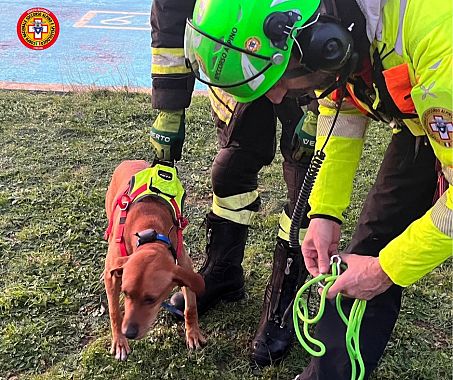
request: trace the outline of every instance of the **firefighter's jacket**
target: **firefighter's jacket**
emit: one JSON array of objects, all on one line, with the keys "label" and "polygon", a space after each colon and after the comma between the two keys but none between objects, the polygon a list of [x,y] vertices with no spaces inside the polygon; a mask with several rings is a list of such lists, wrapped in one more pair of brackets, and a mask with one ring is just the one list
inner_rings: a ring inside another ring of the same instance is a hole
[{"label": "firefighter's jacket", "polygon": [[[154,109],[167,110],[178,110],[187,108],[190,104],[194,86],[194,77],[190,70],[186,67],[184,57],[184,35],[186,19],[192,17],[195,0],[153,0],[150,20],[152,31],[152,59],[151,72],[153,83],[152,105]],[[243,104],[238,105],[232,96],[219,89],[211,88],[209,93],[212,109],[223,122],[229,125],[233,112],[236,112],[235,121],[247,106]]]},{"label": "firefighter's jacket", "polygon": [[[453,254],[453,170],[452,79],[452,2],[443,0],[411,0],[365,1],[357,0],[367,19],[367,33],[371,43],[370,58],[378,51],[382,60],[386,82],[394,91],[392,96],[403,113],[415,115],[414,119],[403,119],[404,123],[415,136],[427,135],[450,186],[444,194],[424,216],[414,222],[401,234],[381,250],[379,258],[382,268],[395,284],[408,286],[422,277]],[[343,221],[343,213],[350,201],[353,179],[361,156],[366,128],[370,117],[364,115],[367,111],[373,113],[373,106],[377,106],[380,100],[377,94],[374,105],[366,104],[351,95],[343,104],[337,123],[325,149],[326,157],[314,186],[310,200],[311,214],[329,215]],[[323,145],[335,114],[334,102],[327,98],[320,102],[316,148],[320,149]],[[355,92],[348,86],[350,94]]]}]

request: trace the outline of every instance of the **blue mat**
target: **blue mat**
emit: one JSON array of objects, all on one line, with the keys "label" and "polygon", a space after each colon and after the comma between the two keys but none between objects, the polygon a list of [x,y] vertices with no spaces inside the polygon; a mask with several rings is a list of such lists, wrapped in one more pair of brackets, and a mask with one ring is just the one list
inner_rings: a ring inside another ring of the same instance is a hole
[{"label": "blue mat", "polygon": [[[151,3],[120,0],[100,1],[63,0],[58,2],[45,0],[39,2],[27,0],[0,0],[0,5],[4,15],[0,28],[0,81],[7,82],[51,84],[151,88],[150,72],[151,68],[151,58],[149,18]],[[16,31],[16,24],[22,13],[33,7],[45,7],[54,13],[60,23],[60,35],[54,45],[45,50],[37,51],[26,48],[19,40]],[[199,82],[196,89],[206,89]]]}]

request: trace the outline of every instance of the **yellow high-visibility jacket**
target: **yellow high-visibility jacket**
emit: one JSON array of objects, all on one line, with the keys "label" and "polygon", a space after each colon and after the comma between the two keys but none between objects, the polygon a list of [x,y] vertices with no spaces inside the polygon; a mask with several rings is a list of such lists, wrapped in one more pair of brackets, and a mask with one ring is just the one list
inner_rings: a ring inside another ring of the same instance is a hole
[{"label": "yellow high-visibility jacket", "polygon": [[[383,248],[379,256],[381,266],[394,283],[405,287],[415,282],[452,255],[453,249],[453,176],[452,71],[453,2],[443,0],[388,0],[381,11],[381,24],[372,30],[371,54],[378,48],[383,54],[390,53],[383,62],[386,70],[406,63],[412,89],[410,93],[418,118],[403,121],[415,136],[427,135],[437,157],[441,163],[444,174],[449,183],[449,188],[445,193],[426,214],[414,222],[400,235]],[[364,136],[369,119],[358,111],[352,103],[344,102],[337,123],[325,149],[326,157],[314,186],[310,199],[311,215],[318,214],[330,215],[344,221],[343,213],[349,204],[353,180],[362,152]],[[334,103],[326,98],[320,102],[316,148],[320,149],[324,143],[335,113]]]}]

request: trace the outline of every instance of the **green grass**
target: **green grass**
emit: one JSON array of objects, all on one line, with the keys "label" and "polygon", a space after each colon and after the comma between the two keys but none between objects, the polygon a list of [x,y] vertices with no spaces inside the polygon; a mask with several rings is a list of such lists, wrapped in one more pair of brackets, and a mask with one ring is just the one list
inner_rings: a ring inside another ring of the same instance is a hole
[{"label": "green grass", "polygon": [[[15,92],[0,92],[0,135],[2,143],[0,168],[0,379],[81,379],[292,379],[310,360],[300,347],[296,347],[282,365],[258,371],[249,365],[248,356],[250,342],[259,319],[264,287],[270,274],[272,253],[278,215],[285,199],[280,156],[259,175],[264,207],[254,223],[246,253],[245,266],[248,298],[238,303],[220,306],[201,319],[201,326],[210,343],[199,352],[188,352],[185,346],[182,325],[176,322],[165,311],[161,312],[155,329],[141,341],[132,343],[133,353],[126,363],[117,363],[108,353],[110,338],[106,299],[100,278],[107,246],[102,237],[106,224],[104,197],[110,176],[116,165],[124,159],[152,159],[147,133],[157,113],[151,109],[149,96],[124,93],[100,93],[56,95]],[[382,362],[373,378],[385,380],[448,379],[452,373],[451,342],[452,267],[450,260],[407,291],[400,319]],[[188,191],[187,214],[191,222],[185,237],[194,260],[200,266],[204,244],[203,217],[209,209],[211,197],[209,170],[216,151],[215,137],[206,98],[195,98],[187,118],[187,136],[180,172]],[[343,243],[348,241],[363,198],[373,181],[376,165],[384,151],[390,132],[373,126],[365,148],[367,153],[360,169],[353,201],[344,230]]]}]

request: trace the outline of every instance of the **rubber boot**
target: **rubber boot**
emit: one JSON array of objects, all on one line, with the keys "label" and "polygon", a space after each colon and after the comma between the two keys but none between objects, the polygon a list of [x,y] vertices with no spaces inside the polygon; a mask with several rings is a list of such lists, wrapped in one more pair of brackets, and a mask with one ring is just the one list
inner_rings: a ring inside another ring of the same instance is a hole
[{"label": "rubber boot", "polygon": [[[197,306],[198,314],[201,315],[221,301],[231,302],[242,299],[245,295],[242,263],[244,255],[244,250],[248,233],[248,226],[236,223],[217,216],[211,212],[206,216],[206,258],[202,267],[198,272],[203,276],[205,283],[205,291],[203,295],[197,298]],[[184,311],[184,298],[181,292],[177,292],[171,297],[170,304],[180,311]]]},{"label": "rubber boot", "polygon": [[301,283],[304,282],[308,274],[304,264],[302,255],[300,251],[289,248],[289,243],[277,237],[277,242],[274,254],[272,273],[270,281],[266,288],[260,322],[254,338],[252,342],[251,355],[251,359],[260,366],[266,366],[279,361],[285,357],[291,348],[294,338],[294,329],[292,319],[292,307],[294,298]]}]

